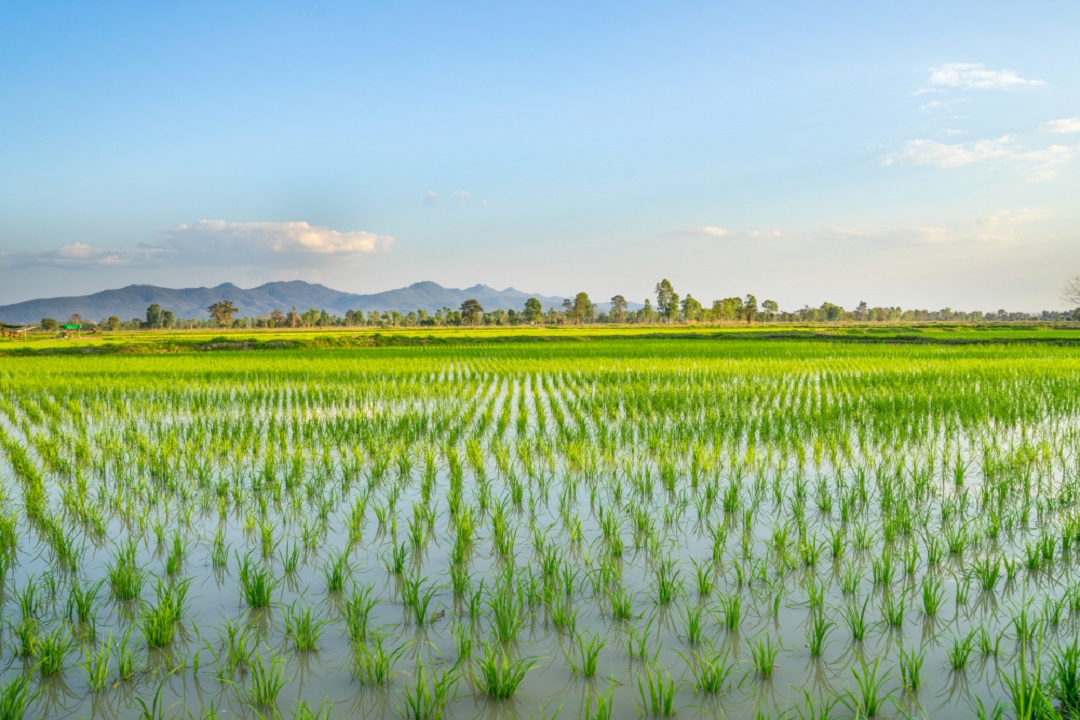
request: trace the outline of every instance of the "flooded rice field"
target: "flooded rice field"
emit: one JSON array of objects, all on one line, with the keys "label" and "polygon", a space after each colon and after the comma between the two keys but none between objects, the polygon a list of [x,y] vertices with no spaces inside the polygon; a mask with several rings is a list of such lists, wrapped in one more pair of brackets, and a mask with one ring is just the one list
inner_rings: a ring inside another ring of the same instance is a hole
[{"label": "flooded rice field", "polygon": [[1080,515],[1080,350],[1026,346],[932,347],[765,341],[641,340],[430,348],[4,359],[0,371],[0,718],[631,718],[1073,717],[1080,708]]}]

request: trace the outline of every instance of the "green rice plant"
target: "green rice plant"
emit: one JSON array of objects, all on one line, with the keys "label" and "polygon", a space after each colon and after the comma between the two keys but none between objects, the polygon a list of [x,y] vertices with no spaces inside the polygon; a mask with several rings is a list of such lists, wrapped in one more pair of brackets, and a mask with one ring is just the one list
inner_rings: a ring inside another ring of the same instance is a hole
[{"label": "green rice plant", "polygon": [[639,713],[648,717],[672,717],[675,713],[675,682],[657,666],[654,674],[648,669],[639,676],[637,684],[642,703]]},{"label": "green rice plant", "polygon": [[384,685],[390,683],[397,674],[395,669],[398,661],[411,644],[407,642],[391,649],[386,648],[384,641],[386,637],[377,632],[372,632],[365,642],[354,645],[353,652],[354,676],[364,684],[373,685]]},{"label": "green rice plant", "polygon": [[131,648],[130,641],[134,626],[125,633],[115,645],[117,661],[117,673],[120,680],[127,680],[133,677],[135,673],[135,657],[134,652]]},{"label": "green rice plant", "polygon": [[166,584],[159,579],[156,588],[156,604],[145,603],[140,614],[139,623],[149,647],[153,648],[164,647],[171,643],[175,635],[176,629],[181,622],[185,612],[186,598],[190,583],[190,579],[176,583]]},{"label": "green rice plant", "polygon": [[854,641],[860,642],[864,640],[867,632],[868,624],[866,618],[866,612],[869,601],[869,597],[867,597],[861,607],[854,604],[845,606],[845,618]]},{"label": "green rice plant", "polygon": [[598,635],[589,635],[586,640],[586,633],[577,635],[576,640],[578,652],[578,663],[571,659],[572,672],[579,673],[585,677],[593,677],[597,671],[599,654],[605,645],[603,638]]},{"label": "green rice plant", "polygon": [[548,615],[552,625],[555,629],[573,636],[576,632],[578,609],[573,606],[570,602],[563,599],[554,599],[548,606]]},{"label": "green rice plant", "polygon": [[431,607],[431,603],[440,588],[433,583],[429,587],[424,587],[427,578],[405,578],[402,583],[402,599],[407,610],[411,611],[412,616],[417,625],[421,626],[430,623],[435,616]]},{"label": "green rice plant", "polygon": [[[584,715],[585,720],[612,720],[613,716],[614,696],[614,682],[606,695],[588,693],[586,700],[585,714]],[[594,712],[593,705],[594,696],[596,701],[596,708]]]},{"label": "green rice plant", "polygon": [[1000,676],[1008,692],[1014,716],[1017,720],[1056,720],[1062,716],[1053,705],[1053,700],[1046,690],[1041,675],[1041,667],[1037,661],[1034,668],[1028,669],[1027,648],[1023,648],[1018,654],[1019,661],[1010,674],[1003,669],[999,670]]},{"label": "green rice plant", "polygon": [[23,720],[30,706],[42,690],[32,693],[30,691],[31,674],[23,674],[15,677],[5,684],[0,692],[0,720]]},{"label": "green rice plant", "polygon": [[976,648],[979,653],[983,655],[996,657],[999,656],[1002,635],[991,636],[984,626],[980,626],[978,633],[978,638]]},{"label": "green rice plant", "polygon": [[921,687],[921,669],[925,660],[925,652],[921,651],[917,652],[913,649],[909,650],[900,649],[899,654],[899,663],[901,678],[901,682],[904,688],[914,691]]},{"label": "green rice plant", "polygon": [[525,622],[525,607],[518,593],[506,582],[501,588],[492,594],[488,604],[489,622],[496,641],[500,643],[510,643],[516,640]]},{"label": "green rice plant", "polygon": [[694,677],[694,683],[695,693],[716,694],[723,692],[726,688],[728,680],[735,669],[735,665],[730,662],[730,651],[717,652],[710,644],[708,649],[700,649],[689,659],[683,658]]},{"label": "green rice plant", "polygon": [[348,553],[345,551],[336,553],[332,553],[323,566],[323,572],[328,592],[335,593],[340,592],[343,590],[351,569],[348,562]]},{"label": "green rice plant", "polygon": [[69,591],[69,596],[67,604],[67,615],[69,619],[82,623],[89,623],[93,617],[93,608],[98,593],[105,580],[93,584],[83,585],[77,579],[73,579]]},{"label": "green rice plant", "polygon": [[23,616],[18,624],[8,624],[16,640],[16,645],[15,652],[17,657],[30,657],[35,654],[38,641],[38,630],[40,623],[35,618]]},{"label": "green rice plant", "polygon": [[776,665],[776,659],[781,649],[782,643],[780,642],[774,643],[771,636],[767,635],[762,639],[750,642],[752,659],[755,671],[763,677],[767,678],[771,677]]},{"label": "green rice plant", "polygon": [[940,608],[944,597],[944,592],[941,581],[930,577],[924,577],[921,584],[922,611],[926,616],[931,617],[935,616]]},{"label": "green rice plant", "polygon": [[735,594],[720,595],[719,602],[720,608],[723,615],[723,625],[730,631],[735,631],[739,628],[741,616],[741,598]]},{"label": "green rice plant", "polygon": [[221,677],[226,678],[231,678],[237,668],[249,666],[252,660],[253,654],[249,627],[240,623],[234,624],[228,617],[225,622],[224,633],[219,631],[219,640],[223,646],[225,663]]},{"label": "green rice plant", "polygon": [[111,633],[107,640],[103,640],[99,648],[95,649],[91,646],[87,646],[84,650],[85,661],[81,664],[89,689],[94,693],[100,692],[106,687],[111,669],[111,651],[113,639]]},{"label": "green rice plant", "polygon": [[829,632],[836,624],[826,619],[823,612],[819,610],[811,613],[809,621],[806,625],[806,633],[807,643],[811,656],[817,658],[823,655],[824,646]]},{"label": "green rice plant", "polygon": [[281,578],[274,578],[269,568],[264,565],[255,565],[252,561],[250,555],[245,555],[242,559],[237,555],[239,566],[238,572],[241,584],[241,595],[251,609],[267,607],[271,604],[273,592],[282,584]]},{"label": "green rice plant", "polygon": [[973,647],[974,637],[970,634],[961,639],[954,637],[952,647],[947,649],[947,657],[951,668],[955,671],[963,670],[966,666]]},{"label": "green rice plant", "polygon": [[856,717],[869,718],[878,717],[890,696],[884,692],[884,686],[888,673],[879,676],[880,666],[880,658],[875,659],[874,663],[871,667],[865,660],[859,657],[859,667],[852,667],[851,671],[856,685],[856,690],[847,691],[845,704],[852,710]]},{"label": "green rice plant", "polygon": [[1050,695],[1066,717],[1075,717],[1080,716],[1080,643],[1074,637],[1072,642],[1060,649],[1055,650],[1051,657],[1049,688]]},{"label": "green rice plant", "polygon": [[305,701],[301,700],[293,710],[293,720],[331,720],[333,709],[333,703],[328,703],[325,699],[317,709],[312,709]]},{"label": "green rice plant", "polygon": [[685,609],[686,615],[684,638],[688,644],[693,645],[700,643],[703,637],[704,630],[704,626],[702,618],[704,611],[703,607],[688,607]]},{"label": "green rice plant", "polygon": [[403,575],[409,551],[407,543],[402,543],[401,545],[393,547],[390,556],[386,559],[385,564],[388,572],[393,575]]},{"label": "green rice plant", "polygon": [[488,645],[482,658],[477,659],[475,665],[479,673],[473,670],[473,678],[476,685],[481,692],[495,699],[507,699],[512,697],[527,673],[536,667],[532,658],[511,659],[505,650],[498,650],[492,645]]},{"label": "green rice plant", "polygon": [[444,716],[445,707],[456,694],[456,689],[460,681],[461,675],[457,665],[438,673],[433,673],[429,682],[427,667],[419,662],[415,676],[415,682],[412,686],[406,685],[402,693],[404,707],[398,707],[399,713],[407,720],[437,720]]},{"label": "green rice plant", "polygon": [[612,617],[616,620],[626,620],[632,617],[633,611],[633,603],[634,599],[633,594],[622,587],[618,586],[609,591],[608,596],[611,608]]},{"label": "green rice plant", "polygon": [[37,668],[42,676],[49,676],[57,674],[63,670],[64,662],[74,646],[73,638],[66,627],[61,626],[56,628],[51,632],[38,638],[34,649],[34,653],[37,659]]},{"label": "green rice plant", "polygon": [[305,607],[302,612],[298,611],[294,603],[286,609],[285,618],[286,636],[291,638],[297,650],[303,652],[316,650],[322,627],[329,623],[327,619],[317,621],[312,618],[311,607]]},{"label": "green rice plant", "polygon": [[285,541],[282,546],[280,557],[283,570],[286,575],[292,575],[298,569],[300,561],[301,547],[299,544],[291,541]]},{"label": "green rice plant", "polygon": [[134,541],[129,541],[119,548],[112,562],[108,567],[108,575],[114,598],[121,600],[133,600],[140,597],[145,581],[145,574],[137,565],[136,559],[137,547]]},{"label": "green rice plant", "polygon": [[841,592],[845,595],[855,595],[862,580],[862,574],[856,568],[853,563],[848,562],[845,566],[840,582]]},{"label": "green rice plant", "polygon": [[1014,611],[1011,624],[1017,640],[1023,643],[1042,635],[1042,620],[1029,615],[1029,605],[1025,604]]},{"label": "green rice plant", "polygon": [[251,679],[249,687],[249,699],[252,705],[257,708],[268,709],[274,708],[279,694],[288,682],[284,676],[283,659],[275,654],[267,665],[260,655],[256,654],[250,666]]},{"label": "green rice plant", "polygon": [[983,592],[992,592],[1000,576],[1001,561],[1000,557],[994,557],[987,556],[975,561],[972,566],[972,572]]},{"label": "green rice plant", "polygon": [[374,588],[371,584],[360,588],[355,588],[343,605],[343,610],[348,636],[353,643],[362,642],[367,638],[371,613],[380,600],[372,597]]},{"label": "green rice plant", "polygon": [[699,563],[695,560],[691,558],[691,562],[694,569],[697,591],[700,597],[708,597],[712,592],[715,587],[713,567],[707,563]]},{"label": "green rice plant", "polygon": [[674,567],[674,562],[665,561],[658,564],[655,575],[656,602],[662,605],[671,602],[683,594],[683,586],[680,576],[680,571]]}]

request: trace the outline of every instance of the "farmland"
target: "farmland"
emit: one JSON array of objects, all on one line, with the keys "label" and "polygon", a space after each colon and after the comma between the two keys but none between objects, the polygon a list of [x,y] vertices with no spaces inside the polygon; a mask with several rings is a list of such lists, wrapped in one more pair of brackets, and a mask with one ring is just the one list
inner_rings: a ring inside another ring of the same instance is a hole
[{"label": "farmland", "polygon": [[5,356],[0,359],[0,718],[685,717],[1055,717],[1080,711],[1080,578],[1074,561],[1080,541],[1080,354],[1071,331],[1030,329],[1016,334],[987,330],[987,343],[822,342],[730,332],[728,337],[605,338],[600,331],[580,342],[502,342],[478,333],[465,343],[353,348],[196,352],[181,343],[169,353]]}]

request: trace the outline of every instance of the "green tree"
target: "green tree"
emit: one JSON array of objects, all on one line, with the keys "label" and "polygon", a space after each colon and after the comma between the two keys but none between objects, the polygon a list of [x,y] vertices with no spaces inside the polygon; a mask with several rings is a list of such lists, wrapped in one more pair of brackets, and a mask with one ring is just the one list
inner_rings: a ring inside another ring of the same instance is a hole
[{"label": "green tree", "polygon": [[213,318],[218,322],[220,327],[229,327],[232,323],[233,316],[237,311],[237,307],[230,301],[226,300],[222,300],[212,304],[208,307],[208,311]]},{"label": "green tree", "polygon": [[743,302],[741,298],[735,297],[714,301],[712,309],[714,316],[717,320],[728,321],[741,319],[743,311]]},{"label": "green tree", "polygon": [[766,300],[762,303],[762,307],[766,313],[766,319],[771,320],[773,316],[778,312],[778,304],[773,300]]},{"label": "green tree", "polygon": [[105,322],[106,328],[110,331],[115,331],[119,330],[121,325],[121,321],[118,316],[114,316],[109,317]]},{"label": "green tree", "polygon": [[623,295],[616,295],[611,298],[611,309],[610,313],[614,322],[619,323],[623,323],[628,305],[628,304]]},{"label": "green tree", "polygon": [[541,321],[543,316],[543,308],[539,299],[534,297],[529,297],[525,302],[522,318],[525,323],[534,324]]},{"label": "green tree", "polygon": [[682,304],[682,314],[686,321],[691,322],[700,320],[703,313],[703,309],[701,303],[688,294]]},{"label": "green tree", "polygon": [[148,306],[145,313],[145,326],[152,329],[156,329],[162,327],[162,311],[157,302]]},{"label": "green tree", "polygon": [[54,331],[58,329],[59,325],[58,321],[52,318],[43,318],[40,323],[43,330],[50,331]]},{"label": "green tree", "polygon": [[746,298],[743,305],[743,313],[747,323],[752,323],[758,313],[758,306],[756,297],[751,294],[747,294]]},{"label": "green tree", "polygon": [[569,310],[569,316],[574,322],[581,323],[592,317],[594,307],[587,293],[583,291],[577,294]]},{"label": "green tree", "polygon": [[460,312],[462,321],[468,324],[475,324],[480,320],[484,310],[478,300],[474,299],[467,299],[460,305]]},{"label": "green tree", "polygon": [[170,310],[163,310],[161,317],[161,321],[162,327],[168,329],[172,328],[175,324],[175,317],[174,313]]},{"label": "green tree", "polygon": [[656,285],[655,290],[657,298],[657,305],[656,309],[659,314],[668,321],[674,320],[679,312],[679,296],[675,292],[672,285],[669,280],[665,278]]}]

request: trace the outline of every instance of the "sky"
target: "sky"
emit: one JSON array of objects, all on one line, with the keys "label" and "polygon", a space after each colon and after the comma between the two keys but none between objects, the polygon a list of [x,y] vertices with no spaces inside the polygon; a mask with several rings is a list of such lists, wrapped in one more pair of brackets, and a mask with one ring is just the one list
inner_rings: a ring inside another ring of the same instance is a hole
[{"label": "sky", "polygon": [[7,0],[0,13],[0,304],[140,284],[190,287],[300,279],[362,294],[429,280],[454,288],[480,283],[566,297],[584,289],[597,302],[618,293],[641,303],[662,277],[703,302],[750,293],[791,310],[824,302],[981,311],[1066,309],[1060,289],[1080,268],[1080,66],[1076,49],[1080,2],[946,2],[560,2],[61,2]]}]

